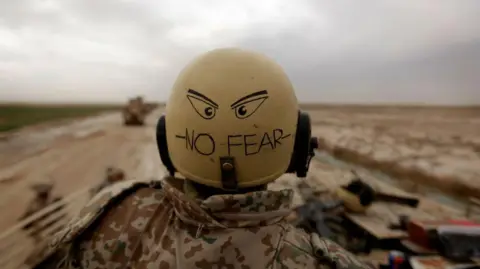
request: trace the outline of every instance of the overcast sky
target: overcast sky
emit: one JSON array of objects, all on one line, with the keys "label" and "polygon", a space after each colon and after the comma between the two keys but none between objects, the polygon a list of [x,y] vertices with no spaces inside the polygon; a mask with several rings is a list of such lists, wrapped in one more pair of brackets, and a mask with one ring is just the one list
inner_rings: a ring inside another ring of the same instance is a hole
[{"label": "overcast sky", "polygon": [[177,74],[190,59],[200,53],[218,47],[241,47],[260,51],[277,60],[287,71],[296,89],[300,101],[336,102],[349,103],[355,102],[432,103],[454,104],[465,103],[480,103],[480,0],[329,0],[244,0],[240,1],[226,0],[30,0],[0,0],[0,100],[27,101],[88,101],[107,102],[125,101],[128,96],[142,94],[147,98],[161,101],[166,99]]}]

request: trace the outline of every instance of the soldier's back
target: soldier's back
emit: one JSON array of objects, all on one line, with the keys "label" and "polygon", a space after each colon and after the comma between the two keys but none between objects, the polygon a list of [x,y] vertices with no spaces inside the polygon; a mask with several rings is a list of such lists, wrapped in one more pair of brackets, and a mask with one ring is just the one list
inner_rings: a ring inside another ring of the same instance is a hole
[{"label": "soldier's back", "polygon": [[109,206],[107,211],[82,234],[74,241],[77,245],[71,255],[71,262],[86,269],[115,268],[123,267],[140,269],[159,268],[251,268],[367,268],[351,255],[333,243],[305,233],[296,229],[284,220],[285,212],[282,203],[272,204],[268,206],[262,205],[265,199],[286,200],[288,192],[269,192],[264,198],[259,197],[262,203],[255,203],[250,197],[241,195],[219,196],[203,203],[193,202],[167,183],[162,190],[147,185],[137,189]]}]

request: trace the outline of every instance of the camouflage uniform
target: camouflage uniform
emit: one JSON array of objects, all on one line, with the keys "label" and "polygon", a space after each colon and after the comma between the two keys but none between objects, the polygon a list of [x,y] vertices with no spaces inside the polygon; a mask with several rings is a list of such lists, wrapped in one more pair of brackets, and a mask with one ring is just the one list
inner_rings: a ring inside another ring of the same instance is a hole
[{"label": "camouflage uniform", "polygon": [[134,268],[138,269],[169,268],[243,268],[338,268],[351,269],[370,268],[333,242],[320,238],[315,234],[310,235],[293,227],[284,219],[290,212],[292,190],[251,192],[247,194],[227,195],[215,195],[205,199],[194,198],[184,192],[181,179],[167,178],[161,181],[142,182],[124,181],[103,190],[86,206],[75,220],[51,242],[47,254],[57,254],[43,264],[43,268],[49,268],[60,260],[59,268],[78,268],[87,269],[112,268]]}]

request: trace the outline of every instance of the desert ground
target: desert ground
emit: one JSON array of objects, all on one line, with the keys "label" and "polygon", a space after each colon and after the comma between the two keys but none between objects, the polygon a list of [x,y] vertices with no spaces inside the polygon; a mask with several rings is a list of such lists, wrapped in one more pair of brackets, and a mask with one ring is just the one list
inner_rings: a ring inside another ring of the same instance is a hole
[{"label": "desert ground", "polygon": [[480,197],[480,107],[467,107],[463,108],[445,107],[371,107],[349,106],[343,107],[325,106],[321,108],[305,108],[311,112],[313,124],[313,133],[321,138],[321,146],[337,158],[359,164],[374,169],[379,170],[410,183],[418,183],[428,185],[457,196],[473,196]]},{"label": "desert ground", "polygon": [[107,166],[114,166],[125,169],[130,179],[148,177],[161,176],[163,169],[155,146],[154,133],[155,124],[160,112],[156,112],[148,117],[145,127],[123,127],[121,113],[107,113],[49,128],[27,128],[3,140],[0,144],[0,209],[3,216],[0,220],[0,230],[14,224],[33,195],[29,187],[32,183],[53,181],[55,186],[52,194],[65,196],[79,189],[99,183],[103,180]]},{"label": "desert ground", "polygon": [[[274,183],[271,188],[294,188],[303,180],[315,188],[332,188],[352,178],[350,171],[354,166],[362,177],[376,188],[393,192],[424,196],[428,196],[419,189],[418,184],[430,184],[449,192],[444,196],[455,195],[474,196],[480,188],[480,108],[426,108],[331,106],[309,106],[302,107],[312,116],[313,134],[319,137],[322,154],[312,161],[309,176],[305,179],[298,179],[291,175],[285,175]],[[108,112],[51,126],[28,127],[4,136],[0,141],[0,231],[4,231],[16,224],[34,194],[30,187],[34,182],[51,181],[55,182],[54,195],[68,196],[76,191],[100,183],[104,178],[106,166],[115,166],[125,170],[128,178],[142,180],[153,178],[161,178],[164,172],[156,147],[154,135],[156,121],[164,110],[159,107],[147,117],[146,125],[138,127],[123,127],[120,112]],[[428,197],[422,201],[418,210],[427,218],[436,218],[444,216],[462,216],[464,210],[456,204],[444,204]],[[395,218],[393,213],[399,206],[377,208],[377,213],[383,216]],[[296,195],[293,202],[297,205],[302,203],[302,198]],[[388,176],[388,181],[374,171],[379,171]],[[392,184],[400,181],[406,184]]]}]

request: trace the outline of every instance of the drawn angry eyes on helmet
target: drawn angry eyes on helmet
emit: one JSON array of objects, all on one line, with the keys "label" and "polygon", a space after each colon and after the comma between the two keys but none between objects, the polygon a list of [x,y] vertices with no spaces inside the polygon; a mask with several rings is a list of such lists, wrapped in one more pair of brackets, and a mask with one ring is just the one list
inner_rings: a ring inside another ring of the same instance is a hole
[{"label": "drawn angry eyes on helmet", "polygon": [[190,103],[198,115],[207,120],[209,120],[215,117],[216,112],[218,108],[218,104],[206,96],[192,89],[189,89],[187,93],[187,97]]},{"label": "drawn angry eyes on helmet", "polygon": [[[240,98],[231,104],[231,108],[234,112],[235,116],[239,119],[245,119],[253,115],[268,98],[268,90],[262,90],[247,95]],[[189,89],[187,93],[187,97],[189,101],[196,113],[204,119],[209,120],[214,118],[219,107],[217,103],[203,94],[193,89]]]}]

